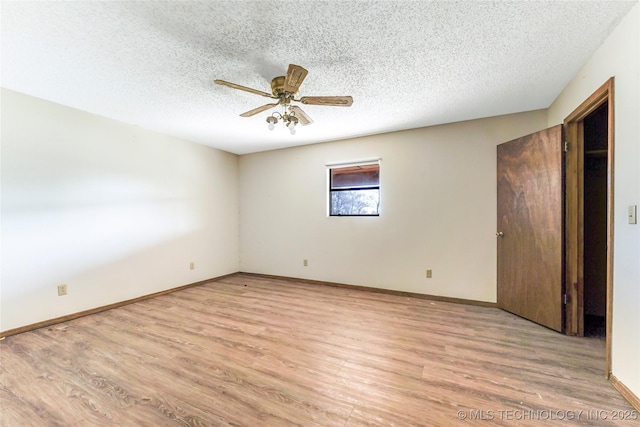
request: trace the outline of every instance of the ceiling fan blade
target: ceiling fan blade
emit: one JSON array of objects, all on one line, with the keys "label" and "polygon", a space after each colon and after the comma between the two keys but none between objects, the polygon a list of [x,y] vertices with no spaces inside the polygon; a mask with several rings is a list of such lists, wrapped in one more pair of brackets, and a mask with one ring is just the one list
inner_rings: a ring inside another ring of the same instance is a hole
[{"label": "ceiling fan blade", "polygon": [[215,80],[214,82],[217,84],[230,87],[230,88],[237,89],[252,93],[263,96],[272,98],[277,99],[276,97],[269,93],[244,86],[229,82],[221,80]]},{"label": "ceiling fan blade", "polygon": [[291,93],[296,93],[306,76],[308,72],[306,69],[298,65],[290,64],[285,79],[284,90]]},{"label": "ceiling fan blade", "polygon": [[309,105],[339,106],[347,107],[353,105],[353,98],[350,96],[312,96],[308,97],[302,97],[299,101],[304,104]]},{"label": "ceiling fan blade", "polygon": [[298,118],[299,122],[304,126],[308,125],[313,123],[313,120],[299,107],[295,106],[291,106],[290,111],[294,113],[295,117]]},{"label": "ceiling fan blade", "polygon": [[242,117],[249,117],[259,113],[266,110],[270,109],[279,105],[279,103],[270,103],[256,108],[241,114],[239,115]]}]

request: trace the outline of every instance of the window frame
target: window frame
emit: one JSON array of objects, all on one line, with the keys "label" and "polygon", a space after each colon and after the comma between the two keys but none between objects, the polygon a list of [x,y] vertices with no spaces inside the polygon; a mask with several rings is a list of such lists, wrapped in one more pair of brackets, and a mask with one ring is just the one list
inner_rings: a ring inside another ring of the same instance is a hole
[{"label": "window frame", "polygon": [[[374,158],[376,159],[371,159],[356,161],[328,163],[326,164],[327,178],[327,217],[379,217],[381,214],[381,179],[380,175],[381,165],[381,158]],[[353,191],[364,191],[367,190],[378,190],[378,196],[377,213],[371,214],[332,214],[332,196],[333,192]],[[332,189],[332,170],[346,168],[361,166],[368,166],[371,165],[378,165],[378,185],[373,185],[355,186],[346,188]]]}]

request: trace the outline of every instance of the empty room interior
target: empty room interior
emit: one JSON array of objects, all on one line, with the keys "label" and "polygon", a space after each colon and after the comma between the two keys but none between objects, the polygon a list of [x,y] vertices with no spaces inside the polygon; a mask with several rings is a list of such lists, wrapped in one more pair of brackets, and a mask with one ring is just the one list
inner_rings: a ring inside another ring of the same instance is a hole
[{"label": "empty room interior", "polygon": [[190,2],[1,2],[0,195],[0,426],[435,426],[464,425],[640,425],[640,233],[636,215],[640,197],[640,5],[638,1],[538,2],[442,1],[266,1]]}]

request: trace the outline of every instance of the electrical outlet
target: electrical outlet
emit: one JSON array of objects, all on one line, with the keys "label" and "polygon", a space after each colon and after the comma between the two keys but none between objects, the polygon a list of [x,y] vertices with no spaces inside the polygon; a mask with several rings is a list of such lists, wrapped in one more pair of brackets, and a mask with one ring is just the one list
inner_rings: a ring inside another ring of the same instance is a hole
[{"label": "electrical outlet", "polygon": [[432,278],[432,271],[431,269],[427,269],[426,272],[426,278]]},{"label": "electrical outlet", "polygon": [[58,292],[58,296],[62,296],[67,295],[67,284],[61,284],[60,286],[59,284],[57,288]]},{"label": "electrical outlet", "polygon": [[190,262],[190,270],[194,270],[195,268],[195,264],[194,262]]},{"label": "electrical outlet", "polygon": [[308,261],[309,260],[305,259],[303,261],[303,266],[306,266],[304,267],[308,266]]}]

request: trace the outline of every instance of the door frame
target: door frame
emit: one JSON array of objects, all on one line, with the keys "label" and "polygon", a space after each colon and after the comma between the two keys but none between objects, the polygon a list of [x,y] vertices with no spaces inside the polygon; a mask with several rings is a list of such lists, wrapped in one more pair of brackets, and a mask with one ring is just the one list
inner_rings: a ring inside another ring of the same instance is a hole
[{"label": "door frame", "polygon": [[613,304],[613,272],[614,200],[613,196],[614,184],[614,77],[611,77],[564,120],[565,136],[568,145],[565,160],[566,173],[565,190],[565,278],[566,305],[565,310],[565,330],[568,335],[584,336],[584,273],[583,269],[584,253],[584,118],[608,101],[607,148],[607,227],[606,238],[607,242],[606,261],[606,373],[608,379],[611,375],[611,343]]}]

